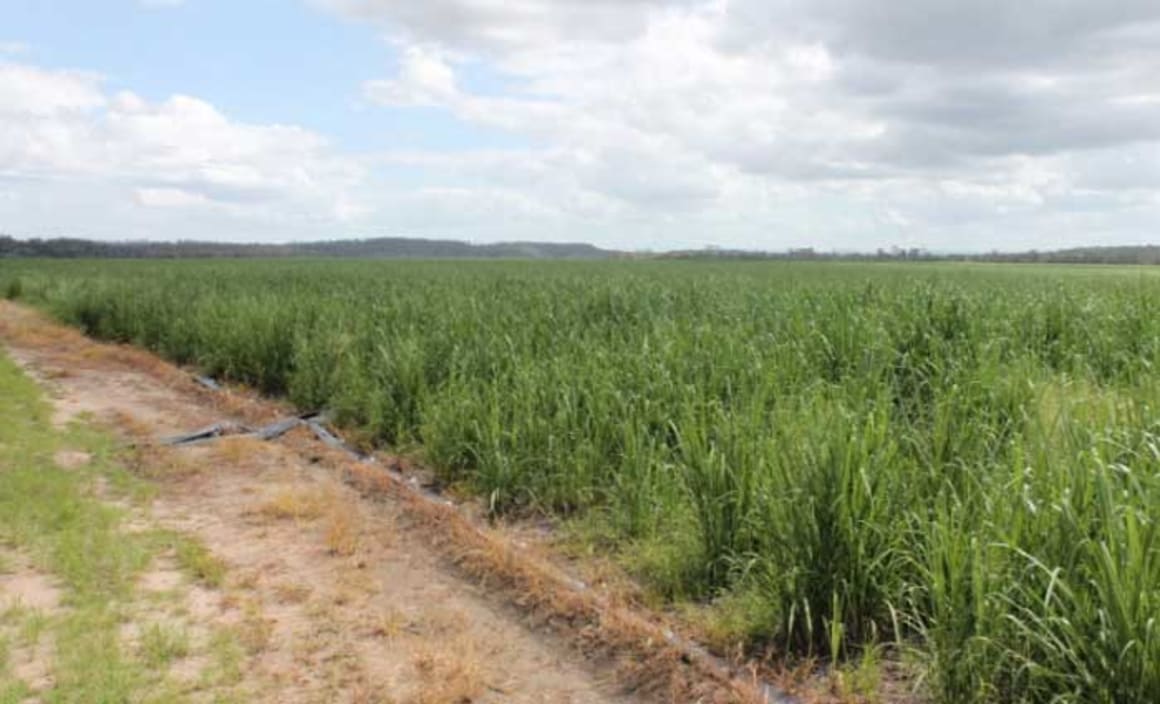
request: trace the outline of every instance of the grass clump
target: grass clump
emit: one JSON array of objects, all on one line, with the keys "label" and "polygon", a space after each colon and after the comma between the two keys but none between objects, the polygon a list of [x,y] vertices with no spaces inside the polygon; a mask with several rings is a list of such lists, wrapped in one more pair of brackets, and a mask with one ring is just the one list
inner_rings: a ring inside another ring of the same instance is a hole
[{"label": "grass clump", "polygon": [[189,636],[184,628],[170,624],[154,623],[147,627],[140,635],[139,647],[143,660],[154,668],[165,668],[174,661],[188,656],[190,652],[190,645]]},{"label": "grass clump", "polygon": [[226,563],[220,558],[216,556],[199,540],[194,537],[183,534],[172,534],[172,544],[178,565],[197,581],[207,587],[216,589],[223,586],[228,569]]},{"label": "grass clump", "polygon": [[328,505],[334,503],[334,498],[327,495],[320,490],[298,490],[281,490],[257,507],[257,514],[271,519],[279,520],[311,521],[322,517],[326,511]]}]

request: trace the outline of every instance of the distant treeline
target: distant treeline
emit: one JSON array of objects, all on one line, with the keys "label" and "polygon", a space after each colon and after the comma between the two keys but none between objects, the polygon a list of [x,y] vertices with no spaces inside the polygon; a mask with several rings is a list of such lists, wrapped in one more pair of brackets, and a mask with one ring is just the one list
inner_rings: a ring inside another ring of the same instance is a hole
[{"label": "distant treeline", "polygon": [[1034,251],[1016,254],[991,253],[973,258],[986,261],[1042,262],[1065,263],[1132,264],[1160,264],[1160,245],[1145,245],[1143,246],[1096,247],[1077,248],[1046,252]]},{"label": "distant treeline", "polygon": [[0,235],[0,257],[79,258],[208,258],[287,257],[398,258],[510,258],[597,259],[613,257],[620,254],[581,243],[510,242],[478,245],[460,241],[401,238],[383,238],[279,244],[247,244],[188,241],[166,242],[102,242],[75,238],[35,239],[22,240]]},{"label": "distant treeline", "polygon": [[766,252],[753,250],[719,249],[714,248],[668,252],[657,256],[665,258],[684,259],[803,260],[882,261],[965,261],[1031,263],[1114,264],[1160,265],[1160,245],[1142,245],[1138,246],[1106,246],[1077,248],[1047,251],[995,252],[976,254],[946,253],[934,253],[921,249],[880,249],[872,253],[844,252],[822,252],[811,248],[793,249],[781,252]]},{"label": "distant treeline", "polygon": [[810,248],[792,249],[780,252],[711,248],[654,253],[633,253],[603,249],[584,243],[515,242],[488,244],[474,244],[460,241],[407,238],[380,238],[276,244],[250,244],[191,241],[163,242],[104,242],[75,238],[39,239],[23,240],[0,235],[0,257],[77,258],[220,258],[275,257],[402,258],[431,259],[446,258],[567,259],[648,258],[694,259],[904,261],[966,261],[1160,265],[1160,245],[1089,247],[1048,251],[994,252],[979,254],[939,254],[916,248],[880,250],[871,253],[825,252]]}]

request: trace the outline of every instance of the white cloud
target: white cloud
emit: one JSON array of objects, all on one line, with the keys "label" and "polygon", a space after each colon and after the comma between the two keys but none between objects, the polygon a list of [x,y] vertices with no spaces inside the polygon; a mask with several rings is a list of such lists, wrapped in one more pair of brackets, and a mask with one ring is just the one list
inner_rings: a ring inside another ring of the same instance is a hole
[{"label": "white cloud", "polygon": [[445,104],[461,97],[452,68],[438,52],[421,46],[409,46],[404,49],[399,76],[393,79],[368,81],[364,86],[364,93],[371,100],[383,105],[409,107]]},{"label": "white cloud", "polygon": [[[0,67],[0,184],[34,201],[50,192],[62,201],[59,213],[47,215],[34,209],[11,212],[5,226],[24,224],[32,231],[45,227],[76,225],[76,234],[118,225],[131,228],[141,209],[199,209],[222,218],[225,228],[237,233],[241,227],[272,232],[297,219],[296,227],[321,227],[347,221],[365,212],[358,191],[366,174],[357,160],[336,154],[321,135],[289,125],[257,125],[234,121],[205,101],[179,94],[161,102],[150,102],[128,91],[109,96],[103,89],[101,77],[91,73],[53,70],[4,63]],[[68,202],[98,189],[109,198],[107,215],[98,223],[68,218]],[[173,237],[182,233],[160,231],[144,233],[157,237]]]},{"label": "white cloud", "polygon": [[101,107],[106,101],[99,87],[99,77],[94,74],[74,71],[47,72],[34,67],[9,63],[0,63],[0,115],[50,116],[57,114],[88,111]]},{"label": "white cloud", "polygon": [[427,0],[423,2],[408,0],[312,0],[318,4],[354,18],[388,23],[391,29],[419,38],[435,36],[449,44],[469,49],[521,47],[544,44],[557,44],[576,40],[614,42],[631,39],[643,30],[655,8],[652,0],[523,0],[516,2],[505,0]]},{"label": "white cloud", "polygon": [[134,190],[134,199],[143,206],[161,208],[178,208],[190,206],[204,206],[210,202],[204,195],[176,188],[139,188]]},{"label": "white cloud", "polygon": [[[1057,239],[1063,212],[1082,200],[1104,209],[1074,226],[1101,226],[1061,236],[1154,237],[1140,208],[1155,208],[1160,141],[1160,108],[1152,78],[1160,68],[1160,5],[1142,0],[1103,6],[1060,0],[1023,5],[993,2],[972,5],[949,0],[888,4],[865,0],[707,0],[703,2],[616,2],[441,0],[423,4],[392,0],[316,0],[352,17],[377,22],[405,56],[398,74],[366,83],[364,96],[390,109],[440,106],[464,121],[526,137],[531,147],[479,159],[464,153],[440,156],[440,166],[427,165],[428,178],[457,186],[500,182],[538,201],[578,232],[592,231],[574,206],[599,202],[616,215],[603,224],[626,233],[651,226],[683,229],[685,237],[706,226],[727,243],[777,247],[803,238],[821,246],[872,247],[904,234],[939,248],[1009,246],[1017,239],[1004,231],[1022,227],[1023,238]],[[500,75],[508,89],[504,95],[473,94],[461,78],[481,67]],[[1148,197],[1121,197],[1128,187]]]},{"label": "white cloud", "polygon": [[7,55],[17,55],[26,53],[29,49],[29,47],[26,43],[14,41],[0,41],[0,56]]},{"label": "white cloud", "polygon": [[492,239],[585,239],[612,246],[806,246],[872,249],[893,244],[950,249],[1040,247],[1155,238],[1160,213],[1160,5],[1153,0],[1011,2],[942,0],[587,0],[310,0],[349,18],[372,23],[400,54],[397,69],[385,75],[361,66],[363,100],[385,111],[443,111],[471,127],[470,134],[505,132],[519,147],[343,156],[320,134],[289,124],[246,124],[193,95],[150,101],[132,93],[113,94],[91,72],[48,70],[0,59],[0,192],[0,227],[76,227],[74,234],[118,233],[127,226],[139,236],[304,237],[393,234]]}]

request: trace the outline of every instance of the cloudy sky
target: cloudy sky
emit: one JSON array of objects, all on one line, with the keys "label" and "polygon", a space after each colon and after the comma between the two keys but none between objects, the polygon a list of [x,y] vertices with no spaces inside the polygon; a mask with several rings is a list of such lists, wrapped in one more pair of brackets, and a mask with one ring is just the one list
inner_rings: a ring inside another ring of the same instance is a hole
[{"label": "cloudy sky", "polygon": [[391,235],[496,240],[585,241],[622,248],[724,247],[858,249],[899,246],[968,251],[1160,242],[1160,2],[1153,0],[240,0],[4,0],[0,7],[0,231],[25,236],[276,241]]}]

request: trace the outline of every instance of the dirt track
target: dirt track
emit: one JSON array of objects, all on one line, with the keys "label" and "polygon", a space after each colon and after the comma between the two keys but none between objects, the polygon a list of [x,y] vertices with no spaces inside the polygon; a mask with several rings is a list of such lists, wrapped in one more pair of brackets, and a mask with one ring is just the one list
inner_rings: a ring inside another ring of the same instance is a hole
[{"label": "dirt track", "polygon": [[[239,624],[255,641],[243,668],[245,690],[258,701],[527,702],[741,701],[751,696],[744,688],[711,676],[706,684],[696,682],[702,673],[676,655],[664,655],[659,665],[632,658],[653,643],[648,624],[631,615],[596,614],[608,623],[585,626],[583,615],[600,609],[580,602],[562,607],[578,616],[561,629],[559,615],[541,608],[550,598],[488,587],[489,560],[535,584],[545,581],[515,562],[520,549],[507,547],[499,558],[465,546],[467,569],[441,548],[466,529],[433,525],[389,492],[378,492],[373,502],[351,486],[341,464],[301,428],[275,444],[239,437],[187,448],[157,448],[154,438],[226,419],[254,423],[287,412],[274,404],[251,398],[222,398],[195,387],[187,374],[139,350],[99,344],[47,321],[27,308],[0,301],[0,338],[14,359],[49,390],[60,423],[82,414],[114,429],[144,448],[134,453],[138,471],[153,478],[161,489],[136,520],[197,535],[228,566],[224,585],[217,590],[191,585],[186,591],[187,610],[204,630],[215,624]],[[141,581],[162,590],[181,582],[175,566],[155,563]]]},{"label": "dirt track", "polygon": [[[141,520],[155,520],[164,527],[196,533],[228,566],[227,587],[221,590],[191,589],[189,600],[198,622],[255,622],[266,643],[244,668],[250,691],[269,701],[397,701],[628,702],[613,682],[552,638],[525,628],[517,613],[488,599],[481,588],[455,575],[440,557],[410,535],[405,519],[391,502],[366,503],[331,472],[281,445],[239,438],[208,446],[153,451],[145,458],[163,488]],[[60,423],[85,412],[101,423],[130,428],[135,437],[154,437],[218,420],[221,412],[168,386],[145,370],[124,369],[127,360],[80,349],[30,343],[27,337],[7,340],[13,358],[50,389]],[[180,580],[174,565],[155,565],[142,581],[160,586]],[[20,310],[27,326],[37,319]],[[19,313],[9,305],[5,318]]]}]

